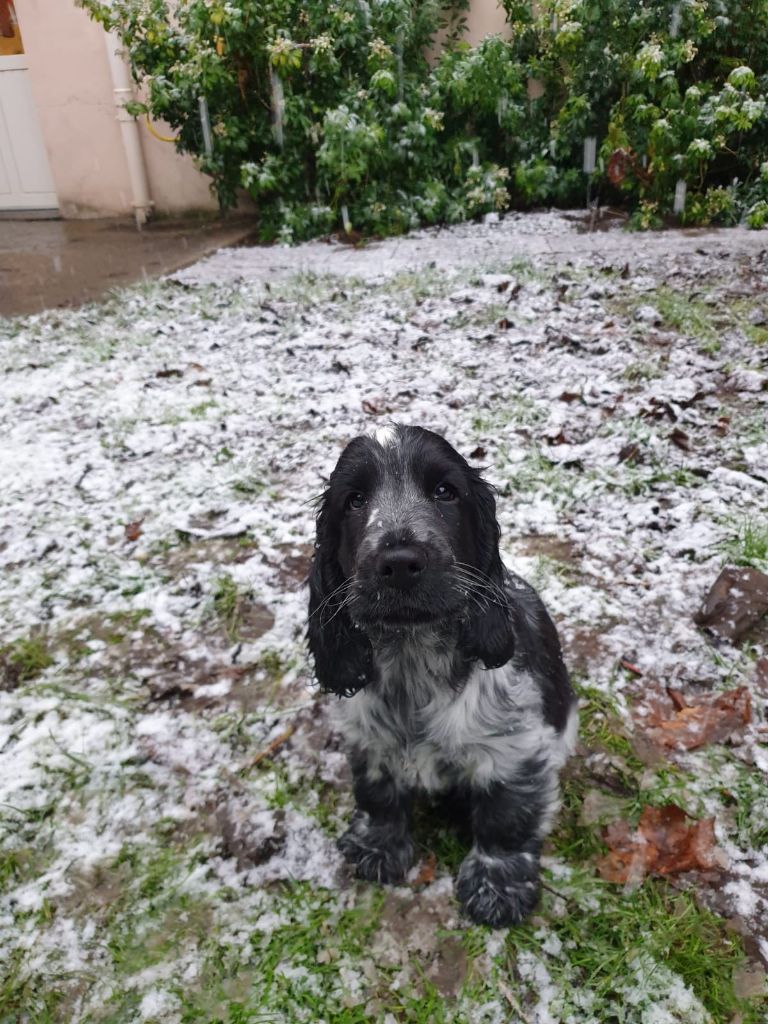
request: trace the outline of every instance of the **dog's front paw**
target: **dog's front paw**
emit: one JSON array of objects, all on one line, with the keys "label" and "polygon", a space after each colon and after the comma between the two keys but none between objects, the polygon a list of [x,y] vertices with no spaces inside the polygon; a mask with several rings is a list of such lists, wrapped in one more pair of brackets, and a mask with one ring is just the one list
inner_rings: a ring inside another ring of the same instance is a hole
[{"label": "dog's front paw", "polygon": [[511,853],[502,857],[495,857],[473,850],[462,863],[457,880],[456,891],[464,912],[476,923],[499,928],[519,924],[536,906],[539,896],[538,859],[527,853]]},{"label": "dog's front paw", "polygon": [[338,846],[346,860],[356,866],[356,874],[361,879],[383,883],[396,883],[403,879],[414,859],[414,846],[409,836],[400,829],[389,825],[373,825],[366,814],[355,815],[349,828],[338,841]]}]

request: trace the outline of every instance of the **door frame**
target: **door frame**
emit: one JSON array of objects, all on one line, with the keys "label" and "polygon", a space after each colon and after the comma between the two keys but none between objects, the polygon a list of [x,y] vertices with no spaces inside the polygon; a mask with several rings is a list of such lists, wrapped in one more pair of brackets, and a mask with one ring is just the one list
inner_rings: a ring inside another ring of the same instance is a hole
[{"label": "door frame", "polygon": [[[54,181],[33,91],[31,87],[31,73],[28,56],[25,50],[20,54],[0,55],[0,81],[4,73],[26,73],[26,84],[29,88],[34,116],[34,124],[30,127],[39,134],[42,156],[45,161],[45,168],[51,184],[51,190],[39,194],[46,197],[43,201],[34,202],[34,192],[29,193],[30,203],[26,206],[23,197],[18,205],[0,205],[0,215],[6,217],[28,213],[39,215],[46,213],[60,215],[59,203]],[[4,117],[4,129],[8,136],[10,162],[14,165],[7,169],[11,176],[11,196],[17,194],[24,197],[24,190],[13,148],[13,139],[10,133],[10,127]],[[21,189],[20,193],[13,192],[14,177]],[[18,30],[22,32],[16,13]],[[23,48],[23,32],[21,38]]]}]

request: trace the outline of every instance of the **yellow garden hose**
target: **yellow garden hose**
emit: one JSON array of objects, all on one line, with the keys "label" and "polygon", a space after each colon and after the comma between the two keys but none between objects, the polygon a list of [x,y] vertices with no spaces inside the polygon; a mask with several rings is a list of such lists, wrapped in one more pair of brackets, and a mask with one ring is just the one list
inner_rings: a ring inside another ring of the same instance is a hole
[{"label": "yellow garden hose", "polygon": [[161,142],[172,143],[177,141],[177,137],[165,136],[161,135],[154,126],[148,114],[145,117],[146,126],[151,135],[152,135]]}]

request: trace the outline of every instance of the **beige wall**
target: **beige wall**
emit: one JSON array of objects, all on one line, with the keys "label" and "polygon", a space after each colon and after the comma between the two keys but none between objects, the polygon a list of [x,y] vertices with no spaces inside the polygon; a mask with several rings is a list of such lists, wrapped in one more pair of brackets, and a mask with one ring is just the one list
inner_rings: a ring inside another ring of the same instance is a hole
[{"label": "beige wall", "polygon": [[485,36],[495,34],[509,36],[509,31],[506,22],[506,13],[498,0],[470,0],[470,7],[466,14],[467,23],[465,37],[472,45],[479,43]]},{"label": "beige wall", "polygon": [[[464,12],[465,20],[464,39],[472,45],[476,45],[489,35],[500,35],[508,38],[510,34],[506,19],[506,13],[498,0],[470,0],[469,9]],[[439,31],[435,37],[427,53],[427,58],[430,64],[435,63],[447,36],[447,31]]]},{"label": "beige wall", "polygon": [[[91,20],[72,0],[15,0],[41,125],[62,214],[66,217],[79,217],[132,214],[132,198],[128,169],[117,119],[102,27]],[[209,189],[209,179],[197,171],[190,157],[178,155],[173,145],[154,138],[139,120],[141,141],[155,212],[171,214],[192,210],[216,210],[217,204]],[[467,16],[466,40],[474,44],[490,33],[506,34],[505,13],[497,0],[472,0]],[[165,125],[158,124],[160,135],[171,134]]]},{"label": "beige wall", "polygon": [[[114,101],[103,30],[70,0],[15,0],[43,136],[45,141],[62,214],[66,217],[132,214],[130,183]],[[193,209],[217,209],[217,205],[208,188],[208,179],[196,170],[190,158],[176,153],[173,145],[155,140],[140,121],[142,146],[146,162],[151,195],[156,212],[173,213]]]}]

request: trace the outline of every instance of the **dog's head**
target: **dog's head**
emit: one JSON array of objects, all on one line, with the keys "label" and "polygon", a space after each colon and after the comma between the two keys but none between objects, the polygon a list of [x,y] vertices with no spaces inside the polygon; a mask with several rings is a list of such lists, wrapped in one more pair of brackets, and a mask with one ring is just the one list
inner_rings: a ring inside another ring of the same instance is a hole
[{"label": "dog's head", "polygon": [[388,425],[372,435],[354,438],[343,451],[321,500],[317,523],[317,547],[310,579],[309,642],[322,688],[349,695],[373,680],[372,640],[407,629],[435,626],[454,628],[460,654],[468,661],[480,659],[488,668],[506,663],[513,653],[511,610],[503,584],[503,569],[498,550],[499,532],[492,489],[441,436],[420,428]]}]

